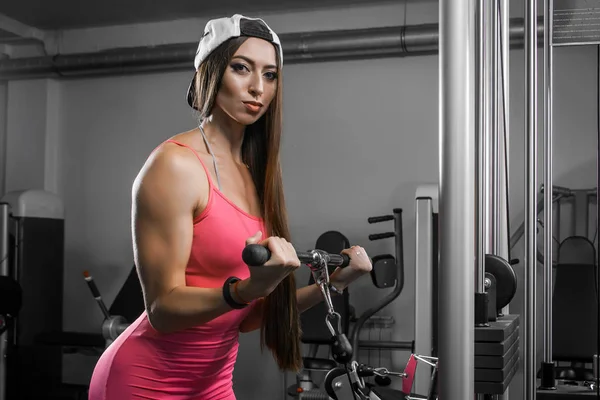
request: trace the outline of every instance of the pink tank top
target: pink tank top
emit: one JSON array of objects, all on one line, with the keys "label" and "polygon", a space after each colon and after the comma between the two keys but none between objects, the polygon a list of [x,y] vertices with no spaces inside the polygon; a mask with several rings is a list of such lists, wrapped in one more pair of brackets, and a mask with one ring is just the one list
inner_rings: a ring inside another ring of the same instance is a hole
[{"label": "pink tank top", "polygon": [[[235,400],[232,385],[232,375],[238,352],[239,325],[258,302],[243,309],[230,311],[203,325],[170,334],[160,334],[150,326],[145,312],[104,352],[95,369],[90,386],[90,400],[132,398],[139,395],[149,399],[173,399]],[[247,213],[234,204],[214,185],[208,170],[197,153],[191,147],[204,169],[209,181],[209,199],[205,210],[194,219],[193,239],[191,251],[186,271],[186,282],[188,286],[220,288],[228,277],[234,276],[244,279],[249,278],[249,269],[241,257],[246,239],[260,230],[266,235],[262,219]],[[189,147],[173,140],[167,140],[180,146]]]}]

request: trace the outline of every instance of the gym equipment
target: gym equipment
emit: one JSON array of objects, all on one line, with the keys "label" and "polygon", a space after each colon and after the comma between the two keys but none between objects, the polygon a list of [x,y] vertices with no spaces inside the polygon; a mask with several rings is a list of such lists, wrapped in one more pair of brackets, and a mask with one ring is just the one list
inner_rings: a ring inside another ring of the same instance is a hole
[{"label": "gym equipment", "polygon": [[[9,220],[9,208],[8,204],[0,203],[0,276],[5,277],[9,277],[11,273],[9,266],[9,234],[8,230]],[[0,332],[0,400],[6,400],[7,394],[7,390],[6,386],[7,380],[7,365],[6,361],[7,345],[7,341],[6,328],[2,328]],[[6,317],[2,317],[1,325],[7,326]],[[8,300],[12,303],[15,303],[12,298]]]},{"label": "gym equipment", "polygon": [[[570,210],[567,228],[558,233],[554,224],[555,239],[567,235],[555,248],[557,250],[553,257],[552,262],[555,278],[549,279],[550,287],[549,291],[550,297],[545,299],[545,305],[551,305],[551,319],[546,318],[544,322],[545,336],[545,359],[537,373],[540,384],[537,393],[538,399],[555,398],[567,398],[597,395],[597,375],[594,370],[593,363],[597,353],[597,317],[598,313],[597,294],[597,256],[593,241],[597,234],[589,231],[589,212],[590,204],[596,201],[596,189],[574,189],[559,187],[561,198],[555,202],[553,219],[558,219],[565,209]],[[594,239],[590,239],[593,233]]]},{"label": "gym equipment", "polygon": [[[301,339],[302,343],[309,345],[308,354],[303,357],[303,369],[297,373],[295,383],[287,388],[287,394],[292,397],[297,397],[302,399],[318,397],[322,392],[313,380],[312,372],[327,372],[338,364],[330,358],[316,358],[320,345],[331,345],[331,338],[330,333],[326,326],[314,321],[322,321],[327,313],[327,305],[322,302],[300,314],[302,334]],[[350,247],[348,238],[338,231],[330,230],[320,235],[317,239],[315,249],[338,254],[343,250]],[[346,289],[341,295],[332,297],[332,304],[341,316],[341,328],[344,333],[348,333],[351,311],[349,301],[349,289]],[[314,278],[311,273],[307,285],[315,284]],[[334,268],[330,266],[329,273],[333,272]]]},{"label": "gym equipment", "polygon": [[17,318],[22,305],[22,289],[18,282],[10,276],[0,275],[0,335],[4,334],[11,327],[10,324]]},{"label": "gym equipment", "polygon": [[[362,400],[399,400],[403,399],[412,400],[437,400],[437,395],[438,359],[431,357],[424,357],[413,354],[411,354],[403,372],[394,372],[382,367],[374,367],[363,364],[360,364],[355,361],[351,364],[351,369],[347,371],[346,367],[337,367],[329,372],[326,377],[325,382],[326,391],[330,399],[335,400],[357,399]],[[416,372],[417,360],[429,365],[433,368],[433,372],[430,378],[429,388],[426,396],[412,394],[413,384]],[[369,388],[365,383],[363,378],[371,376],[384,377],[396,377],[402,379],[402,390],[397,390],[386,388]]]},{"label": "gym equipment", "polygon": [[3,277],[4,289],[10,290],[8,306],[14,312],[18,307],[18,314],[0,337],[0,400],[15,398],[43,398],[62,384],[62,349],[57,346],[50,346],[45,343],[46,337],[62,331],[63,315],[64,237],[64,211],[62,201],[54,194],[41,190],[24,190],[6,193],[0,200],[1,217],[0,236],[0,273]]},{"label": "gym equipment", "polygon": [[[401,341],[359,340],[360,334],[365,324],[379,311],[396,299],[402,293],[404,282],[404,268],[403,261],[401,209],[395,209],[393,215],[389,215],[367,218],[370,224],[388,221],[394,221],[394,231],[369,235],[369,240],[377,240],[389,238],[395,238],[397,258],[390,254],[377,255],[372,258],[372,268],[370,275],[375,286],[379,288],[393,288],[392,292],[373,307],[354,320],[355,324],[349,336],[354,352],[354,359],[357,355],[357,349],[413,350],[413,342]],[[292,385],[288,390],[289,395],[296,396],[300,399],[323,399],[328,400],[328,395],[315,386],[307,372],[314,371],[328,372],[338,366],[333,360],[312,358],[316,352],[316,346],[311,345],[309,352],[309,357],[304,359],[304,370],[298,374],[296,385]],[[331,338],[325,325],[314,323],[323,319],[326,312],[326,305],[322,303],[301,314],[302,326],[308,325],[308,342],[326,345],[331,345]],[[316,248],[333,253],[338,253],[345,248],[349,247],[349,243],[345,237],[338,232],[328,231],[317,240]],[[342,316],[342,321],[348,321],[344,314],[349,306],[347,298],[348,289],[343,296],[336,296],[332,298],[334,306]],[[389,384],[387,376],[381,375],[375,375],[377,384],[384,386]],[[342,330],[347,333],[348,328],[343,325]],[[311,277],[309,284],[313,284],[315,280]],[[330,274],[334,268],[329,268]]]},{"label": "gym equipment", "polygon": [[489,299],[489,303],[491,307],[488,312],[488,319],[495,322],[497,316],[502,316],[502,309],[509,305],[517,290],[517,278],[513,268],[506,260],[498,256],[486,254],[485,259],[485,264],[486,278],[490,280],[486,285],[486,289],[490,294]]},{"label": "gym equipment", "polygon": [[[395,282],[394,289],[380,302],[364,312],[358,319],[352,330],[350,335],[352,344],[355,349],[363,348],[413,350],[413,342],[390,342],[390,343],[374,341],[369,341],[369,343],[362,343],[359,339],[360,333],[367,320],[396,299],[402,292],[404,285],[404,264],[403,241],[402,216],[403,209],[395,208],[392,215],[388,215],[368,218],[370,224],[394,220],[394,231],[378,234],[369,235],[369,240],[378,240],[388,238],[395,238],[395,257],[389,254],[376,256],[372,258],[373,269],[371,273],[372,280],[376,286],[390,287],[392,277],[395,277],[394,282]],[[392,273],[390,266],[395,266]]]},{"label": "gym equipment", "polygon": [[[474,336],[475,347],[474,376],[474,385],[476,393],[502,394],[511,382],[517,367],[519,343],[518,336],[520,320],[516,315],[504,315],[502,311],[513,299],[517,289],[517,277],[511,264],[503,258],[495,255],[485,254],[485,287],[489,301],[486,315],[487,324],[475,327]],[[416,257],[415,280],[415,353],[423,357],[438,357],[439,341],[437,336],[438,328],[438,275],[439,271],[438,246],[438,189],[436,185],[421,185],[416,192]],[[420,362],[415,379],[415,392],[426,393],[429,388],[431,375],[435,372],[429,364]]]},{"label": "gym equipment", "polygon": [[[572,331],[578,331],[572,326],[563,324],[569,320],[565,306],[571,297],[586,303],[580,304],[571,303],[575,313],[584,318],[591,318],[580,333],[587,344],[587,354],[588,360],[600,351],[600,342],[597,331],[599,299],[597,289],[599,278],[595,254],[590,263],[571,264],[571,268],[561,264],[563,242],[559,247],[558,263],[556,273],[556,285],[553,292],[553,265],[548,259],[552,257],[554,217],[551,207],[551,195],[549,190],[544,196],[545,210],[544,262],[543,293],[544,300],[543,337],[543,359],[541,365],[541,382],[537,398],[550,397],[551,393],[566,395],[556,383],[555,361],[557,357],[561,358],[561,352],[571,352],[570,356],[580,355],[585,345],[573,346],[566,342],[564,336],[566,327]],[[553,54],[554,46],[564,46],[600,45],[598,38],[599,28],[594,24],[589,24],[589,19],[600,12],[597,2],[591,2],[581,9],[576,1],[563,1],[545,0],[543,16],[544,22],[544,94],[543,98],[544,120],[544,187],[553,187],[553,156],[552,151],[553,129],[552,109],[553,105]],[[588,203],[590,195],[597,195],[600,185],[600,171],[596,170],[596,187],[591,190],[575,191],[575,221],[576,231],[573,236],[588,237]],[[535,121],[535,111],[536,72],[534,63],[529,63],[528,68],[528,79],[531,87],[529,99],[529,106],[532,116],[531,120]],[[529,357],[534,359],[526,365],[527,395],[533,397],[536,376],[532,364],[535,362],[535,354],[529,353]],[[528,191],[533,192],[537,166],[534,155],[537,150],[531,146],[529,152],[532,162],[528,171]],[[533,32],[537,15],[536,3],[532,2],[530,7],[530,31],[528,35],[533,46],[538,35]],[[529,324],[536,320],[534,307],[530,306]],[[537,54],[534,46],[529,48],[529,59],[534,60]],[[527,210],[526,219],[533,223],[535,217],[532,210]],[[600,397],[600,390],[596,384],[588,390]],[[600,213],[596,202],[596,226],[600,225]],[[600,130],[598,130],[598,144],[597,163],[600,158]],[[535,278],[531,269],[527,282],[532,285]],[[564,286],[581,287],[568,293]],[[531,138],[535,133],[535,123],[531,123]],[[585,334],[593,331],[593,340]],[[527,246],[527,251],[534,246],[534,241]],[[534,335],[531,327],[527,335]],[[582,309],[590,310],[588,315]],[[577,282],[568,280],[578,278]],[[596,89],[600,92],[600,83]],[[579,320],[576,324],[585,323]],[[533,293],[529,293],[529,297],[533,297]],[[595,282],[592,286],[589,281]],[[577,339],[572,342],[581,342]]]},{"label": "gym equipment", "polygon": [[87,270],[83,272],[84,279],[93,296],[97,302],[105,318],[102,323],[101,330],[105,346],[107,346],[121,334],[134,320],[138,318],[145,309],[142,287],[138,277],[135,265],[133,265],[126,280],[108,310],[98,289],[93,277]]},{"label": "gym equipment", "polygon": [[88,271],[84,271],[83,274],[85,280],[94,298],[98,304],[105,318],[102,323],[101,330],[106,346],[110,345],[119,335],[125,331],[130,324],[122,315],[111,315],[108,310],[97,287],[93,278]]},{"label": "gym equipment", "polygon": [[[358,377],[357,371],[358,362],[353,361],[353,347],[345,334],[341,331],[340,318],[331,301],[329,275],[328,267],[346,267],[349,262],[349,257],[344,254],[333,254],[320,250],[310,250],[306,252],[296,252],[301,262],[309,267],[316,283],[320,289],[328,309],[325,318],[325,323],[331,334],[332,342],[330,346],[332,357],[338,364],[342,365],[343,369],[336,367],[329,371],[325,380],[325,389],[330,398],[337,399],[335,391],[341,389],[346,390],[350,387],[361,394],[363,388],[356,387],[354,381],[350,378],[353,383],[349,386],[340,382],[334,382],[336,377],[352,374],[352,377]],[[251,267],[263,265],[271,256],[270,251],[262,245],[251,244],[244,248],[242,255],[244,262]],[[384,370],[378,370],[382,375]],[[369,369],[372,374],[374,369]],[[314,396],[304,398],[314,398]]]},{"label": "gym equipment", "polygon": [[[395,231],[371,236],[372,241],[392,237],[396,237],[396,250],[398,262],[389,262],[391,255],[385,255],[373,258],[373,269],[394,268],[396,277],[393,291],[377,305],[366,311],[359,317],[350,335],[350,341],[340,329],[335,329],[330,322],[331,316],[337,314],[328,290],[328,277],[330,268],[347,265],[347,261],[343,260],[336,254],[332,254],[318,249],[297,253],[300,260],[310,268],[315,282],[320,286],[327,308],[325,320],[331,339],[329,343],[333,359],[338,363],[334,365],[326,362],[320,363],[321,370],[329,368],[324,382],[325,392],[321,392],[315,389],[311,382],[299,382],[298,385],[306,384],[311,390],[305,390],[299,391],[298,399],[318,399],[329,400],[331,393],[348,387],[347,383],[341,382],[335,379],[345,376],[341,371],[351,371],[360,367],[360,375],[384,377],[395,375],[384,368],[369,367],[356,361],[357,348],[393,349],[412,350],[413,346],[412,342],[387,342],[371,340],[359,340],[359,333],[366,321],[396,298],[401,293],[403,286],[403,280],[402,213],[402,209],[394,209],[394,215],[369,218],[370,223],[395,220]],[[268,249],[258,245],[249,245],[244,249],[242,257],[249,266],[262,265],[270,256]],[[375,281],[386,287],[390,287],[389,276],[393,275],[387,271],[383,273],[375,271]],[[377,390],[385,388],[368,388],[372,396],[376,396]],[[398,395],[399,391],[387,390]],[[383,283],[388,280],[388,284]]]},{"label": "gym equipment", "polygon": [[[331,334],[332,342],[331,346],[333,359],[339,363],[346,364],[352,360],[352,347],[347,337],[343,332],[341,328],[341,317],[338,312],[334,309],[331,299],[330,290],[329,272],[328,267],[339,267],[343,268],[348,266],[350,259],[348,255],[344,254],[333,254],[320,250],[315,249],[304,252],[297,252],[297,257],[301,262],[309,267],[316,283],[320,289],[328,309],[325,319],[326,324]],[[246,246],[242,253],[242,259],[249,267],[260,266],[266,263],[271,258],[271,251],[262,245],[251,244]]]},{"label": "gym equipment", "polygon": [[[390,254],[384,254],[373,257],[373,268],[370,274],[374,285],[379,288],[387,288],[393,286],[398,278],[401,280],[400,291],[402,290],[403,280],[403,276],[399,277],[397,268],[392,268],[396,263],[395,257]],[[396,232],[389,232],[369,235],[369,240],[374,241],[389,238],[397,238],[396,248],[396,252],[399,257],[402,257],[401,237],[402,233],[401,231],[402,227],[401,224],[396,223]],[[395,215],[403,213],[401,209],[394,209],[394,215],[389,215],[367,218],[370,224],[388,221],[395,221]],[[403,272],[403,268],[400,270]]]}]

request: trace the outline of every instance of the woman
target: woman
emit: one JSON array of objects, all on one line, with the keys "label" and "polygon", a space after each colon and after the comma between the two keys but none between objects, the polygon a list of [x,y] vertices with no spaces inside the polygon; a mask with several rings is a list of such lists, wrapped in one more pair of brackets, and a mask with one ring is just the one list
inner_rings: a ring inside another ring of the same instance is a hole
[{"label": "woman", "polygon": [[[142,284],[146,311],[106,349],[96,366],[90,386],[89,399],[172,399],[233,400],[232,374],[237,355],[239,333],[261,328],[263,344],[270,349],[281,370],[297,371],[301,366],[299,313],[322,301],[321,291],[314,285],[297,290],[293,272],[301,265],[290,241],[279,161],[282,99],[282,52],[278,37],[262,20],[236,16],[208,21],[195,58],[196,72],[188,93],[188,103],[201,114],[199,128],[176,135],[159,146],[151,155],[137,177],[133,187],[132,227],[136,267]],[[356,246],[343,251],[352,258],[349,266],[331,274],[332,290],[341,291],[352,281],[371,270],[371,264],[365,250]],[[248,268],[240,258],[244,246],[251,243],[268,246],[273,256],[264,266]]]}]

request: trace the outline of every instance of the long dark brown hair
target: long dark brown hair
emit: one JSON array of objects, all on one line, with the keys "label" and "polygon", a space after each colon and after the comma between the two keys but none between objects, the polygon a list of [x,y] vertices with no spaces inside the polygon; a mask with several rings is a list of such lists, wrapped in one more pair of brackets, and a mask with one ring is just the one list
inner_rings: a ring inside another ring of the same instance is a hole
[{"label": "long dark brown hair", "polygon": [[[249,166],[260,201],[265,228],[269,236],[277,236],[291,241],[284,195],[280,159],[280,148],[282,125],[282,80],[281,61],[277,52],[278,77],[276,93],[266,113],[255,123],[246,127],[242,148],[242,156],[245,163]],[[296,284],[294,274],[290,274],[266,297],[263,307],[263,317],[261,329],[261,347],[267,346],[271,351],[280,369],[285,370],[298,371],[302,364],[302,356],[300,342],[301,331],[296,296]],[[226,42],[214,51],[200,66],[195,78],[196,96],[194,102],[201,121],[211,114],[223,75],[237,49],[246,41],[248,37],[239,37]]]}]

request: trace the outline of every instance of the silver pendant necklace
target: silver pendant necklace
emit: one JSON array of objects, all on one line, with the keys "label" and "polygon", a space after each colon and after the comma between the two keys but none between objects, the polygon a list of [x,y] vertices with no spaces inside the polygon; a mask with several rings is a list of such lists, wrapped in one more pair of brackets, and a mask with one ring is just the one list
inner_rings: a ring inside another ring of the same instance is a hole
[{"label": "silver pendant necklace", "polygon": [[199,125],[200,130],[207,147],[209,152],[211,155],[213,160],[213,164],[215,171],[218,186],[220,191],[221,191],[221,187],[220,178],[217,166],[216,159],[216,158],[206,137],[203,127]]}]

